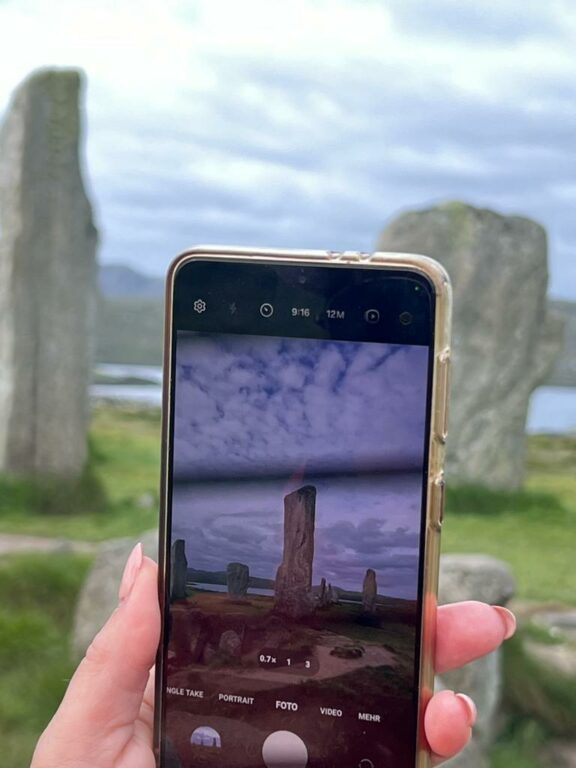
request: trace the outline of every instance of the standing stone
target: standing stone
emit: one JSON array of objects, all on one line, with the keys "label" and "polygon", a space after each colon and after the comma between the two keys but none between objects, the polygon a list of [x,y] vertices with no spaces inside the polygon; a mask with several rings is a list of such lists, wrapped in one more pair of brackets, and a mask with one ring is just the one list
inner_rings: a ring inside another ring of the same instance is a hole
[{"label": "standing stone", "polygon": [[327,593],[327,600],[329,605],[332,605],[338,603],[338,594],[337,589],[333,587],[331,583],[329,583]]},{"label": "standing stone", "polygon": [[244,564],[236,562],[230,562],[227,567],[227,587],[229,597],[236,598],[242,598],[246,597],[249,584],[249,567]]},{"label": "standing stone", "polygon": [[[564,338],[563,349],[557,360],[554,368],[545,381],[545,386],[570,387],[576,387],[576,301],[559,301],[550,301],[550,308],[552,312],[560,316],[564,323]],[[572,423],[565,425],[573,428],[576,424]]]},{"label": "standing stone", "polygon": [[283,560],[278,569],[275,586],[276,606],[278,610],[294,618],[300,618],[314,611],[314,602],[312,592],[312,577],[314,550],[315,518],[316,488],[312,486],[305,486],[285,496],[284,502],[284,545]]},{"label": "standing stone", "polygon": [[79,475],[87,459],[88,387],[92,363],[92,346],[96,293],[96,254],[97,234],[85,189],[79,151],[82,131],[80,109],[81,77],[78,71],[43,70],[32,75],[15,91],[0,132],[0,471],[21,474],[47,474],[73,479]]},{"label": "standing stone", "polygon": [[366,612],[372,613],[376,610],[377,590],[377,585],[376,574],[373,569],[367,569],[363,583],[362,600],[363,607]]},{"label": "standing stone", "polygon": [[186,587],[188,571],[188,564],[185,552],[185,541],[181,539],[173,541],[171,552],[171,571],[170,596],[172,601],[186,599],[187,595]]},{"label": "standing stone", "polygon": [[322,577],[317,599],[317,604],[319,608],[325,608],[329,606],[328,592],[328,588],[326,580],[324,577]]},{"label": "standing stone", "polygon": [[459,481],[513,489],[521,484],[524,472],[525,430],[528,405],[533,390],[545,379],[562,345],[562,323],[557,316],[549,312],[546,298],[548,278],[546,232],[538,223],[518,216],[505,216],[459,203],[449,203],[425,210],[407,213],[394,220],[384,231],[378,243],[378,250],[427,254],[444,265],[451,276],[454,293],[453,380],[447,462],[449,475]]}]

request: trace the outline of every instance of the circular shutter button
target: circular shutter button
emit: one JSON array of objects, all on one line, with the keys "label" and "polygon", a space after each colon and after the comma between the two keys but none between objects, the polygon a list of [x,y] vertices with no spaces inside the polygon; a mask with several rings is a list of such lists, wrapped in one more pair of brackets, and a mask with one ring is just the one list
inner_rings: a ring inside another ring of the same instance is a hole
[{"label": "circular shutter button", "polygon": [[306,746],[302,739],[295,734],[289,731],[278,731],[269,735],[265,741],[262,750],[262,754],[264,762],[267,768],[305,768],[308,764],[308,754]]}]

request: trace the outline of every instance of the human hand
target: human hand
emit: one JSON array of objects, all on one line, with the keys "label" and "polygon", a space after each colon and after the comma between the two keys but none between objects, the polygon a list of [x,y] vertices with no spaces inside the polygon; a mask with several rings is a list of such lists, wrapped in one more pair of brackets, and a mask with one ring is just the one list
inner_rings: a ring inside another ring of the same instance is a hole
[{"label": "human hand", "polygon": [[[72,679],[60,707],[39,741],[30,768],[156,768],[152,747],[154,687],[151,674],[160,635],[160,616],[157,598],[157,567],[150,559],[143,557],[141,545],[137,545],[127,563],[119,593],[119,606],[95,639]],[[438,608],[437,627],[436,670],[441,673],[459,667],[492,651],[515,632],[515,618],[508,609],[467,601]],[[433,764],[438,765],[459,752],[468,742],[476,716],[475,706],[469,697],[442,690],[430,700],[425,715],[425,733],[433,755]]]}]

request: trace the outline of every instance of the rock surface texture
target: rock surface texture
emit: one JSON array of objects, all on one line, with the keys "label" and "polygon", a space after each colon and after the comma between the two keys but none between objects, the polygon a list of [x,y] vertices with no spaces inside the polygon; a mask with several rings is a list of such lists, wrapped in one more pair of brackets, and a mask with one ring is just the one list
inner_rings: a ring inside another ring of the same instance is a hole
[{"label": "rock surface texture", "polygon": [[549,303],[552,311],[560,316],[564,322],[564,343],[561,355],[559,356],[553,369],[545,382],[548,385],[567,387],[576,387],[576,302],[572,301],[553,301]]},{"label": "rock surface texture", "polygon": [[377,585],[376,574],[373,569],[367,569],[363,584],[362,597],[363,609],[367,612],[374,612],[376,606],[377,592]]},{"label": "rock surface texture", "polygon": [[312,486],[305,486],[285,496],[284,502],[284,541],[283,560],[277,571],[275,587],[276,609],[294,618],[300,618],[314,611],[314,601],[312,593],[312,574],[314,550],[316,488]]},{"label": "rock surface texture", "polygon": [[83,181],[79,153],[81,134],[80,106],[81,78],[77,71],[45,71],[32,75],[15,92],[0,131],[0,471],[21,474],[49,474],[69,478],[79,476],[87,458],[88,386],[91,369],[96,297],[96,254],[97,235]]},{"label": "rock surface texture", "polygon": [[185,552],[185,540],[179,539],[173,542],[171,553],[171,569],[170,596],[171,600],[181,600],[187,598],[187,592],[186,587],[188,572],[188,564]]},{"label": "rock surface texture", "polygon": [[230,562],[227,567],[227,588],[229,596],[235,598],[243,598],[246,596],[249,584],[249,567],[244,564],[236,562]]},{"label": "rock surface texture", "polygon": [[498,605],[506,605],[512,598],[516,591],[516,582],[507,564],[491,556],[478,554],[451,554],[442,556],[440,566],[439,601],[442,604],[468,600],[472,599]]},{"label": "rock surface texture", "polygon": [[449,476],[463,482],[476,483],[496,488],[518,488],[524,476],[525,428],[529,399],[534,389],[546,379],[562,347],[563,321],[549,311],[546,298],[548,279],[547,243],[545,230],[534,221],[516,216],[505,216],[459,203],[449,203],[434,208],[406,213],[394,220],[383,232],[378,243],[378,250],[426,254],[442,263],[450,274],[454,290],[453,376],[449,439],[447,447],[447,467]]}]

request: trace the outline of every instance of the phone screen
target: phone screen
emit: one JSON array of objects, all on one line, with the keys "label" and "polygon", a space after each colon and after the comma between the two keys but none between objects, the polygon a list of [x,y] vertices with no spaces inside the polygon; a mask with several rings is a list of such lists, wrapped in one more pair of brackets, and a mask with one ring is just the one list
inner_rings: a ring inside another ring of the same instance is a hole
[{"label": "phone screen", "polygon": [[168,431],[168,504],[165,520],[167,578],[161,668],[160,765],[164,768],[306,768],[413,768],[416,761],[425,519],[434,321],[434,291],[424,276],[403,269],[213,261],[200,259],[187,262],[176,272],[173,305],[171,421]]}]

